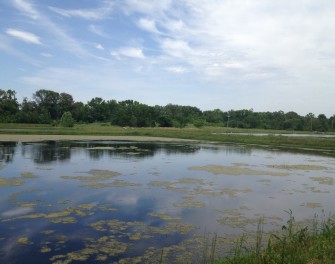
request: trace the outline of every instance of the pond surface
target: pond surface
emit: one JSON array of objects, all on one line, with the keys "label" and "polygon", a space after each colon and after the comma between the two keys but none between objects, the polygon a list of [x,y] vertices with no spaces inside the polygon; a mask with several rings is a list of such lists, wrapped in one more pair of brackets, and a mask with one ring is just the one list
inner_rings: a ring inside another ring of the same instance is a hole
[{"label": "pond surface", "polygon": [[12,143],[0,143],[0,263],[26,263],[28,257],[30,263],[199,263],[206,257],[215,236],[216,255],[225,255],[229,253],[238,236],[245,233],[251,240],[261,218],[265,232],[276,230],[286,223],[291,209],[296,220],[313,219],[315,214],[332,213],[334,207],[335,159],[330,157],[248,148],[250,147],[165,143],[115,142],[77,142]]}]

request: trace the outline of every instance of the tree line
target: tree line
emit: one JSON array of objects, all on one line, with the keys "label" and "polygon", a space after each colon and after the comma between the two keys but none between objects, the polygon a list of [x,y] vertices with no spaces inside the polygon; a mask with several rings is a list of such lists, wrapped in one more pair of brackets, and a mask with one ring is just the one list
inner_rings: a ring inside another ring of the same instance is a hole
[{"label": "tree line", "polygon": [[186,106],[171,104],[164,106],[155,105],[151,106],[132,100],[117,101],[115,100],[106,100],[100,97],[94,97],[86,103],[74,101],[73,96],[67,93],[59,93],[51,90],[41,89],[37,91],[32,95],[32,99],[24,98],[22,102],[18,102],[15,90],[9,90],[5,91],[0,89],[0,123],[25,123],[48,124],[58,125],[60,123],[70,127],[74,122],[83,123],[104,122],[119,126],[142,127],[184,127],[189,124],[199,127],[206,125],[211,125],[238,128],[254,128],[283,130],[306,131],[330,131],[334,130],[334,123],[335,115],[328,118],[323,114],[316,116],[312,113],[302,116],[292,111],[285,113],[283,111],[269,112],[254,112],[253,109],[248,109],[223,111],[218,109],[203,111],[194,106]]}]

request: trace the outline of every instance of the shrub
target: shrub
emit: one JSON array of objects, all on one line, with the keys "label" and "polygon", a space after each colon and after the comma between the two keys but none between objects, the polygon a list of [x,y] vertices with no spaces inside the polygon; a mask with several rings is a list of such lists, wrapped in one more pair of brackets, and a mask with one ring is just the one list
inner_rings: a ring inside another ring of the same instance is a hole
[{"label": "shrub", "polygon": [[73,118],[71,113],[69,112],[64,112],[64,113],[61,118],[60,123],[61,126],[64,127],[73,127],[75,122]]}]

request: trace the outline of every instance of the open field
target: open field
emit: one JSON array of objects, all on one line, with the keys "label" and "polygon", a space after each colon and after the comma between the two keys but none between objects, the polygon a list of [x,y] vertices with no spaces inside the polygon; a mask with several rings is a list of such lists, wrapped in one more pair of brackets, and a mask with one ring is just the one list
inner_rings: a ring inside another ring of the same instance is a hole
[{"label": "open field", "polygon": [[[20,124],[0,124],[0,141],[28,141],[51,140],[81,140],[85,139],[98,140],[143,140],[156,141],[183,139],[201,141],[209,141],[214,143],[237,144],[241,144],[265,147],[286,149],[289,150],[310,151],[335,156],[335,138],[297,137],[278,136],[274,134],[298,133],[290,131],[238,129],[219,127],[210,127],[196,128],[192,127],[180,128],[125,128],[114,126],[107,124],[90,124],[76,125],[72,128],[55,127],[48,125]],[[251,135],[257,133],[263,133],[267,135],[257,136]],[[245,133],[244,135],[236,134],[237,133]]]}]

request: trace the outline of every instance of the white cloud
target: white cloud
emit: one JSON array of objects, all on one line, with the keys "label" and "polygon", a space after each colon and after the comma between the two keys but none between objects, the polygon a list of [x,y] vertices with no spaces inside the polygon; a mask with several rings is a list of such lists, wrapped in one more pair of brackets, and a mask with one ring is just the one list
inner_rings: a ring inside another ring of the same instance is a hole
[{"label": "white cloud", "polygon": [[147,14],[160,14],[165,11],[171,6],[172,2],[172,0],[125,0],[124,7],[126,12],[137,12]]},{"label": "white cloud", "polygon": [[183,59],[187,60],[187,56],[193,55],[196,53],[195,52],[189,45],[186,41],[182,40],[167,39],[163,39],[161,42],[161,47],[164,53],[176,57],[185,58]]},{"label": "white cloud", "polygon": [[103,6],[93,9],[70,9],[72,10],[53,7],[49,7],[50,10],[56,13],[65,17],[76,17],[85,19],[90,20],[102,20],[108,18],[110,15],[114,10],[114,4],[111,2],[105,1]]},{"label": "white cloud", "polygon": [[93,25],[89,25],[88,30],[93,33],[101,37],[107,38],[108,36],[108,35],[101,26]]},{"label": "white cloud", "polygon": [[105,49],[101,44],[97,44],[95,45],[96,49],[102,50],[106,50]]},{"label": "white cloud", "polygon": [[154,20],[147,19],[145,18],[140,18],[142,19],[138,20],[137,24],[140,28],[153,33],[159,33],[159,30],[157,28]]},{"label": "white cloud", "polygon": [[25,16],[38,22],[40,26],[45,28],[46,32],[53,35],[57,39],[53,43],[60,46],[64,51],[72,53],[79,57],[90,56],[86,49],[84,49],[80,43],[76,40],[70,36],[60,27],[56,24],[51,21],[48,17],[40,13],[30,2],[21,0],[14,0],[13,4],[15,8],[21,11]]},{"label": "white cloud", "polygon": [[144,59],[145,57],[143,53],[142,49],[133,47],[123,47],[125,48],[120,48],[119,50],[112,52],[111,51],[111,55],[115,56],[115,57],[119,58],[123,56],[131,58],[140,59]]},{"label": "white cloud", "polygon": [[30,17],[35,20],[39,19],[40,18],[40,14],[34,9],[30,3],[23,0],[14,0],[13,2],[16,7],[20,10],[25,13]]},{"label": "white cloud", "polygon": [[53,57],[52,54],[43,52],[40,54],[44,57],[49,58]]},{"label": "white cloud", "polygon": [[15,29],[12,29],[10,28],[6,30],[6,33],[9,35],[19,39],[25,42],[35,44],[41,45],[42,44],[39,38],[39,37],[32,33]]},{"label": "white cloud", "polygon": [[184,73],[188,71],[187,68],[180,66],[172,66],[170,67],[166,67],[165,70],[167,70],[167,71],[175,73],[180,74]]}]

